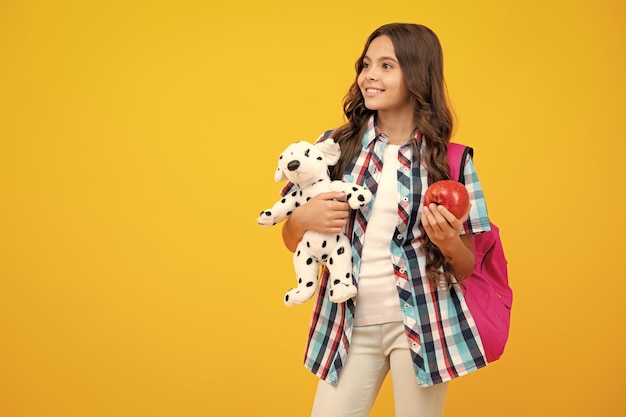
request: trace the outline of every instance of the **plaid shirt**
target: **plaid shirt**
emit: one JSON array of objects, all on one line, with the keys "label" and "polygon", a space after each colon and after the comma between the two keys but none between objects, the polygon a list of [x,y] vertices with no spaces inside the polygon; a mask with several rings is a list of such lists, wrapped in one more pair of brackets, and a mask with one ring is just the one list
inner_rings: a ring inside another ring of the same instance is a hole
[{"label": "plaid shirt", "polygon": [[[423,192],[427,187],[427,173],[422,165],[413,163],[411,146],[406,142],[397,152],[401,168],[397,171],[398,185],[398,222],[390,244],[390,251],[408,345],[411,351],[418,383],[424,387],[447,381],[485,366],[486,361],[478,332],[463,297],[461,288],[456,283],[449,289],[436,289],[426,277],[424,253],[420,249],[420,220],[423,203]],[[349,350],[355,308],[354,299],[338,304],[331,302],[327,294],[328,270],[324,268],[320,277],[320,288],[314,305],[305,357],[305,368],[335,386]],[[386,135],[378,130],[372,116],[362,140],[363,146],[360,154],[346,169],[343,179],[368,187],[374,196],[369,205],[359,210],[352,211],[345,232],[351,238],[353,257],[353,275],[358,286],[361,256],[368,219],[371,213],[382,170],[382,156],[387,140]],[[476,233],[489,230],[490,226],[482,190],[471,159],[467,159],[464,170],[465,183],[470,195],[471,211],[463,233]],[[283,190],[283,196],[294,186],[289,183]]]}]

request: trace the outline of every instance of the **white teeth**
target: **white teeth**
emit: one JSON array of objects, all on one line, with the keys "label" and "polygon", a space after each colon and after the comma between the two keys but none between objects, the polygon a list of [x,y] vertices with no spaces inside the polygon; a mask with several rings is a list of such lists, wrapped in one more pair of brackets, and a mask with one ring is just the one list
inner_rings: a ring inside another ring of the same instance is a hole
[{"label": "white teeth", "polygon": [[380,93],[383,90],[375,89],[368,88],[367,90],[366,88],[366,92],[372,94]]}]

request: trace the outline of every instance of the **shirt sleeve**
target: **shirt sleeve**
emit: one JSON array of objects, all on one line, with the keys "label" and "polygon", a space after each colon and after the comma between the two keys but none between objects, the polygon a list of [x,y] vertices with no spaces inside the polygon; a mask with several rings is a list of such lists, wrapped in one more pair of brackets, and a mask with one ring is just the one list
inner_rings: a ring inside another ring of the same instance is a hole
[{"label": "shirt sleeve", "polygon": [[285,196],[288,194],[297,187],[296,185],[291,182],[287,182],[287,183],[280,192],[281,196]]},{"label": "shirt sleeve", "polygon": [[465,185],[468,191],[471,207],[468,219],[464,225],[464,229],[462,234],[470,233],[474,234],[489,231],[491,227],[483,191],[471,157],[469,154],[465,163],[463,173],[465,181]]}]

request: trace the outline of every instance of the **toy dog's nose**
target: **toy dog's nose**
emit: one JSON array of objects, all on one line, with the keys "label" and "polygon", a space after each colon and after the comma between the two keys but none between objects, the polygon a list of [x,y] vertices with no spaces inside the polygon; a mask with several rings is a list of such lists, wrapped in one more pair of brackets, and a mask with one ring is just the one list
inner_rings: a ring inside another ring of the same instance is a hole
[{"label": "toy dog's nose", "polygon": [[299,168],[300,164],[301,163],[297,160],[295,160],[288,163],[287,168],[290,171],[294,171]]}]

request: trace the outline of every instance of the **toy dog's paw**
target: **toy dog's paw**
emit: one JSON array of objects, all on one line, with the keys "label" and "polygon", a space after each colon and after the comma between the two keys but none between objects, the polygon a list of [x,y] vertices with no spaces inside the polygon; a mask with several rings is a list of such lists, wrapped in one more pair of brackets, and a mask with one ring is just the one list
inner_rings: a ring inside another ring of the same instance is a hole
[{"label": "toy dog's paw", "polygon": [[371,191],[367,189],[353,186],[350,191],[346,194],[347,201],[351,208],[356,209],[362,207],[370,202],[372,197]]},{"label": "toy dog's paw", "polygon": [[312,286],[301,288],[300,287],[291,289],[285,294],[284,301],[285,305],[291,307],[302,303],[309,300],[313,295],[317,286],[313,285]]},{"label": "toy dog's paw", "polygon": [[344,302],[353,297],[357,295],[357,289],[355,285],[351,284],[337,283],[332,288],[329,293],[329,297],[332,302],[336,303],[340,303]]},{"label": "toy dog's paw", "polygon": [[267,227],[268,227],[272,226],[276,224],[275,217],[272,213],[271,210],[266,210],[262,211],[257,219],[257,223],[262,226]]}]

